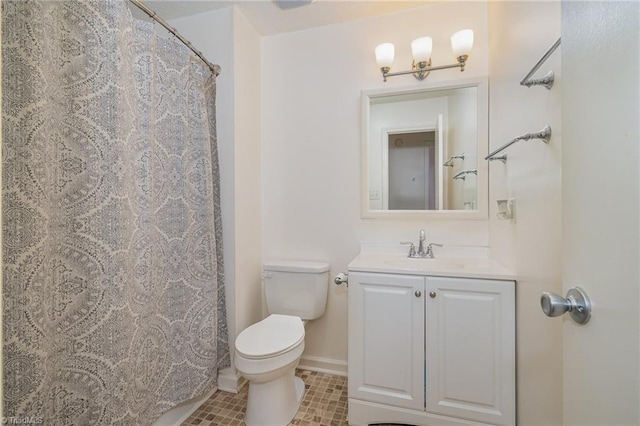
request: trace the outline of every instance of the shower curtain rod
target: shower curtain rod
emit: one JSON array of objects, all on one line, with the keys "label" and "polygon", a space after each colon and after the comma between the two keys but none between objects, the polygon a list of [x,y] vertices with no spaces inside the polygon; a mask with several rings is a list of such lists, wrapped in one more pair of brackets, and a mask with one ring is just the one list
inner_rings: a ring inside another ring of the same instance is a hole
[{"label": "shower curtain rod", "polygon": [[128,0],[148,15],[155,21],[159,23],[173,35],[177,38],[191,50],[205,63],[215,76],[219,76],[221,71],[221,67],[208,61],[202,53],[194,47],[192,43],[183,37],[175,28],[170,25],[154,11],[148,7],[140,0]]}]

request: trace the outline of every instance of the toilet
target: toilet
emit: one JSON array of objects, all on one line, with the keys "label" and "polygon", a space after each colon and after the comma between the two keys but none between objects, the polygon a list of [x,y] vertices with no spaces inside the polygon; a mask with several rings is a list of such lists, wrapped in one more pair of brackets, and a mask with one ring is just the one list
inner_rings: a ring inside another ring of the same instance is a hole
[{"label": "toilet", "polygon": [[306,261],[280,261],[264,263],[264,290],[269,316],[261,321],[248,327],[236,337],[234,363],[237,371],[249,381],[248,397],[245,419],[246,426],[285,426],[293,419],[299,408],[304,392],[304,382],[294,374],[304,349],[305,327],[306,321],[320,318],[325,313],[329,279],[329,263]]}]

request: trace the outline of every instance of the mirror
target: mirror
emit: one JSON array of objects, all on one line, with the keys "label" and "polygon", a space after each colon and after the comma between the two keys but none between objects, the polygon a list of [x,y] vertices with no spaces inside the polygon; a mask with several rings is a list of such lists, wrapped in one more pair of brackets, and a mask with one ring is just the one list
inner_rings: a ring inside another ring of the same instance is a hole
[{"label": "mirror", "polygon": [[488,97],[486,80],[475,80],[416,89],[367,91],[362,93],[362,218],[407,216],[480,219],[487,217],[487,162],[483,159],[488,149]]}]

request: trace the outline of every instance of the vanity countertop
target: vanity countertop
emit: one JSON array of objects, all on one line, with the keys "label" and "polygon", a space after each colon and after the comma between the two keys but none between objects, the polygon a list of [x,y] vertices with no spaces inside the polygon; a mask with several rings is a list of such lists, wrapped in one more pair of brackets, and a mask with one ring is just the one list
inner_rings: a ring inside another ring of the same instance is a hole
[{"label": "vanity countertop", "polygon": [[506,280],[516,280],[516,274],[487,257],[437,257],[432,259],[426,258],[409,258],[404,254],[396,254],[361,252],[348,266],[349,272],[370,272],[413,275],[470,278]]}]

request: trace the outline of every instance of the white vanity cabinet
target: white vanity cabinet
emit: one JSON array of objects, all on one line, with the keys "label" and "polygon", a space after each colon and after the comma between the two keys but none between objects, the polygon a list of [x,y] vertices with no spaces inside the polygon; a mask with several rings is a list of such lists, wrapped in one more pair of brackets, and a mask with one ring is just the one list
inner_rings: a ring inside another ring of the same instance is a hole
[{"label": "white vanity cabinet", "polygon": [[465,419],[496,425],[515,425],[515,283],[511,281],[459,278],[426,277],[425,319],[426,323],[426,369],[427,373],[426,412]]},{"label": "white vanity cabinet", "polygon": [[377,423],[401,423],[419,425],[472,425],[476,424],[515,425],[515,282],[507,280],[464,278],[351,271],[349,275],[349,354],[348,359],[349,425],[362,425]]},{"label": "white vanity cabinet", "polygon": [[412,409],[422,410],[424,406],[424,380],[423,376],[425,339],[424,302],[424,277],[365,273],[349,273],[349,326],[348,375],[349,397],[374,402]]}]

